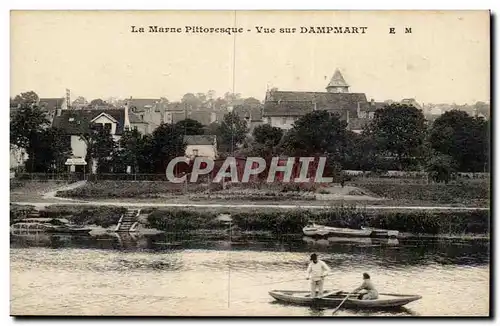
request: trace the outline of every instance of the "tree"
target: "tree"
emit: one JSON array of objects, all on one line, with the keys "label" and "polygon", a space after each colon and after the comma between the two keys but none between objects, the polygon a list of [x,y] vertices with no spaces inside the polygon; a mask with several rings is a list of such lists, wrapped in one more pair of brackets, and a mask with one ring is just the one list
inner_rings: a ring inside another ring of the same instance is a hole
[{"label": "tree", "polygon": [[479,101],[474,104],[474,107],[477,111],[477,113],[482,114],[487,117],[491,116],[490,115],[490,105],[484,102]]},{"label": "tree", "polygon": [[374,119],[368,129],[372,132],[378,150],[383,153],[387,153],[397,159],[400,170],[404,169],[409,163],[413,159],[420,157],[420,152],[425,136],[426,129],[425,124],[425,120],[422,111],[412,106],[397,103],[388,105],[383,108],[376,111]]},{"label": "tree", "polygon": [[197,96],[192,93],[187,93],[182,97],[181,102],[182,104],[186,106],[188,110],[196,110],[200,108],[202,104],[202,102]]},{"label": "tree", "polygon": [[93,145],[91,149],[91,158],[96,160],[97,166],[97,173],[109,173],[111,168],[110,163],[112,159],[116,146],[116,145],[108,129],[100,128],[93,134],[94,139]]},{"label": "tree", "polygon": [[12,101],[12,104],[16,106],[21,105],[31,106],[37,104],[38,104],[39,98],[37,94],[33,91],[27,91],[29,92],[24,92],[19,95],[16,95]]},{"label": "tree", "polygon": [[106,102],[101,99],[95,99],[91,101],[90,104],[91,107],[98,106],[102,106],[106,104]]},{"label": "tree", "polygon": [[28,146],[28,152],[32,154],[26,163],[27,170],[31,172],[45,172],[52,171],[57,172],[65,170],[65,162],[71,155],[72,151],[69,137],[61,130],[56,128],[51,127],[37,132]]},{"label": "tree", "polygon": [[249,97],[249,98],[244,99],[243,104],[244,106],[251,107],[259,107],[261,104],[261,102],[257,99],[253,97]]},{"label": "tree", "polygon": [[432,149],[440,153],[451,156],[458,165],[459,170],[465,172],[473,172],[484,171],[489,158],[489,124],[482,118],[475,118],[463,111],[453,110],[445,113],[435,120],[430,131],[430,142]]},{"label": "tree", "polygon": [[217,135],[219,136],[220,140],[218,139],[221,151],[233,152],[242,144],[246,137],[248,130],[246,123],[237,114],[230,112],[225,115],[218,129]]},{"label": "tree", "polygon": [[443,182],[448,183],[451,179],[453,174],[457,172],[457,165],[451,156],[447,155],[437,152],[433,152],[429,157],[426,166],[426,170],[429,174],[429,176],[433,181],[438,182]]},{"label": "tree", "polygon": [[119,141],[119,148],[114,154],[114,161],[113,159],[115,170],[126,172],[128,166],[131,166],[131,173],[137,173],[139,166],[140,157],[142,153],[141,150],[142,135],[139,131],[134,129],[135,130],[126,130],[123,134]]},{"label": "tree", "polygon": [[116,145],[108,129],[100,128],[96,128],[95,126],[91,126],[88,130],[80,135],[80,139],[85,142],[87,150],[85,159],[87,163],[86,170],[89,173],[93,173],[94,169],[93,168],[94,160],[97,165],[96,168],[97,173],[109,172],[116,147]]},{"label": "tree", "polygon": [[297,120],[289,131],[284,136],[281,146],[286,154],[295,157],[326,157],[325,175],[334,176],[334,178],[338,178],[342,169],[345,160],[346,140],[346,131],[347,123],[340,120],[338,115],[325,111],[313,111]]},{"label": "tree", "polygon": [[79,96],[72,102],[71,106],[74,107],[78,108],[80,107],[84,107],[88,106],[88,102],[83,96]]},{"label": "tree", "polygon": [[287,133],[284,145],[287,154],[294,156],[320,156],[327,154],[334,156],[336,161],[341,161],[342,151],[345,145],[346,130],[347,124],[345,121],[341,121],[337,115],[324,111],[314,111],[302,117],[295,122],[293,128]]},{"label": "tree", "polygon": [[277,146],[280,142],[283,136],[283,130],[277,127],[273,127],[269,124],[265,124],[256,127],[253,131],[252,135],[255,141],[260,144],[271,148]]},{"label": "tree", "polygon": [[238,101],[241,100],[241,94],[237,93],[226,92],[223,99],[225,100],[228,105],[232,105],[237,104]]},{"label": "tree", "polygon": [[157,173],[165,173],[165,170],[169,162],[174,158],[180,156],[184,156],[186,145],[183,138],[184,135],[182,130],[175,125],[169,124],[162,124],[152,132],[152,156],[154,167],[154,171]]},{"label": "tree", "polygon": [[202,124],[196,120],[191,119],[187,118],[189,119],[182,120],[176,123],[176,127],[177,127],[186,135],[203,135],[204,133],[204,128],[203,124]]},{"label": "tree", "polygon": [[10,125],[10,143],[21,148],[28,148],[30,142],[37,133],[39,133],[48,126],[50,122],[46,117],[45,113],[41,111],[38,106],[32,106],[24,103],[16,112],[12,118]]}]

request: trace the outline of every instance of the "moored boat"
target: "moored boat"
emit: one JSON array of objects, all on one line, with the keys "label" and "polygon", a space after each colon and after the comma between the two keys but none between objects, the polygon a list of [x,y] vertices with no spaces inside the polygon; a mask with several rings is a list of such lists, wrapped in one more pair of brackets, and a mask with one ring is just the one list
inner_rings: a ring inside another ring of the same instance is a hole
[{"label": "moored boat", "polygon": [[370,237],[373,231],[369,230],[342,228],[332,227],[311,223],[303,228],[303,233],[307,236],[326,236],[353,237]]},{"label": "moored boat", "polygon": [[12,224],[10,228],[11,232],[17,233],[18,232],[47,232],[55,228],[55,226],[48,224],[44,223],[32,222],[19,222]]},{"label": "moored boat", "polygon": [[369,231],[372,231],[372,236],[375,237],[382,237],[397,238],[399,235],[399,231],[395,230],[390,230],[382,229],[367,227],[361,227],[361,229]]},{"label": "moored boat", "polygon": [[89,233],[92,229],[83,227],[67,225],[68,226],[59,226],[52,229],[47,230],[46,232],[53,233],[60,233],[79,234],[85,234]]},{"label": "moored boat", "polygon": [[65,219],[41,218],[26,218],[19,221],[11,225],[11,232],[43,232],[50,233],[81,234],[85,234],[89,233],[93,229],[89,228],[81,227],[82,226],[68,224],[68,221]]},{"label": "moored boat", "polygon": [[[346,297],[348,293],[340,290],[332,291],[325,291],[322,297],[312,298],[311,299],[309,291],[300,291],[274,290],[268,293],[275,299],[280,302],[297,305],[321,307],[336,308]],[[379,294],[379,298],[374,300],[360,300],[357,294],[349,294],[349,297],[342,306],[346,308],[365,309],[389,309],[398,308],[422,298],[420,295],[394,294]]]}]

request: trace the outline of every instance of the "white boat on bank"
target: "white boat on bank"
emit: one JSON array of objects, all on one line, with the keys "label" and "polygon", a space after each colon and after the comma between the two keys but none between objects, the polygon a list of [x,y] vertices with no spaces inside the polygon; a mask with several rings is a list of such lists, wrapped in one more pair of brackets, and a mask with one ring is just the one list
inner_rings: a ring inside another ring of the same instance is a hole
[{"label": "white boat on bank", "polygon": [[303,228],[303,233],[307,236],[329,236],[352,237],[370,237],[372,233],[372,230],[365,230],[361,229],[359,230],[355,229],[343,228],[332,227],[311,223]]},{"label": "white boat on bank", "polygon": [[366,227],[361,227],[361,229],[366,230],[371,230],[372,232],[372,236],[377,237],[382,237],[397,238],[399,235],[399,231],[395,230],[380,229],[376,228]]}]

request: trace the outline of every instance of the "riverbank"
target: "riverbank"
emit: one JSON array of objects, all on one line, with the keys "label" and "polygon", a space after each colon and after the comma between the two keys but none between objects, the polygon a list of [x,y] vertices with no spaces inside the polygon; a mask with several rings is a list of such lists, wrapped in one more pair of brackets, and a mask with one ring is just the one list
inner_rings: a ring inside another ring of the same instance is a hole
[{"label": "riverbank", "polygon": [[482,207],[489,206],[490,198],[490,185],[488,180],[461,180],[449,184],[421,183],[412,183],[408,180],[378,179],[365,178],[352,181],[344,187],[337,185],[293,184],[243,184],[229,185],[225,190],[218,184],[193,184],[181,185],[164,182],[132,181],[106,181],[88,182],[80,187],[56,192],[57,197],[84,201],[130,199],[141,202],[223,202],[277,202],[285,204],[293,202],[302,202],[338,205],[344,202],[362,205],[409,206],[445,206]]},{"label": "riverbank", "polygon": [[[179,208],[147,207],[141,209],[141,219],[143,227],[168,232],[189,232],[199,230],[227,230],[228,224],[216,218],[222,214],[230,214],[232,219],[232,227],[236,230],[246,232],[270,232],[274,234],[300,234],[304,225],[311,221],[321,224],[340,227],[357,228],[364,226],[398,230],[402,232],[414,234],[444,235],[489,234],[490,214],[488,210],[464,211],[387,211],[360,209],[355,207],[333,207],[321,210],[301,209],[257,209],[249,207],[239,210],[227,208],[213,208],[209,209],[191,208]],[[40,211],[40,216],[50,218],[66,218],[72,223],[83,225],[95,225],[106,228],[116,225],[121,215],[125,213],[127,208],[119,206],[65,205],[50,205]],[[31,206],[10,205],[10,216],[11,222],[26,216],[35,207]]]}]

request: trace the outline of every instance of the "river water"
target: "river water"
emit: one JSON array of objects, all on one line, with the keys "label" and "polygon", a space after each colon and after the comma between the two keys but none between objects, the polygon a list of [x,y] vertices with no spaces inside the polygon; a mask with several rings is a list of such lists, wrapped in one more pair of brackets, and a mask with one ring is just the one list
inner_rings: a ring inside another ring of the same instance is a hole
[{"label": "river water", "polygon": [[332,309],[323,310],[277,303],[267,293],[272,289],[308,290],[310,284],[304,279],[309,256],[314,251],[332,268],[332,276],[326,279],[325,288],[351,290],[360,285],[362,272],[369,272],[379,292],[423,295],[422,299],[395,311],[365,311],[339,310],[337,316],[489,316],[489,242],[485,240],[437,240],[407,239],[396,241],[378,241],[367,239],[342,239],[316,240],[300,236],[290,236],[281,238],[265,237],[228,238],[222,237],[166,235],[144,236],[118,236],[110,234],[80,237],[38,234],[34,235],[11,235],[11,315],[84,315],[183,316],[331,316]]}]

